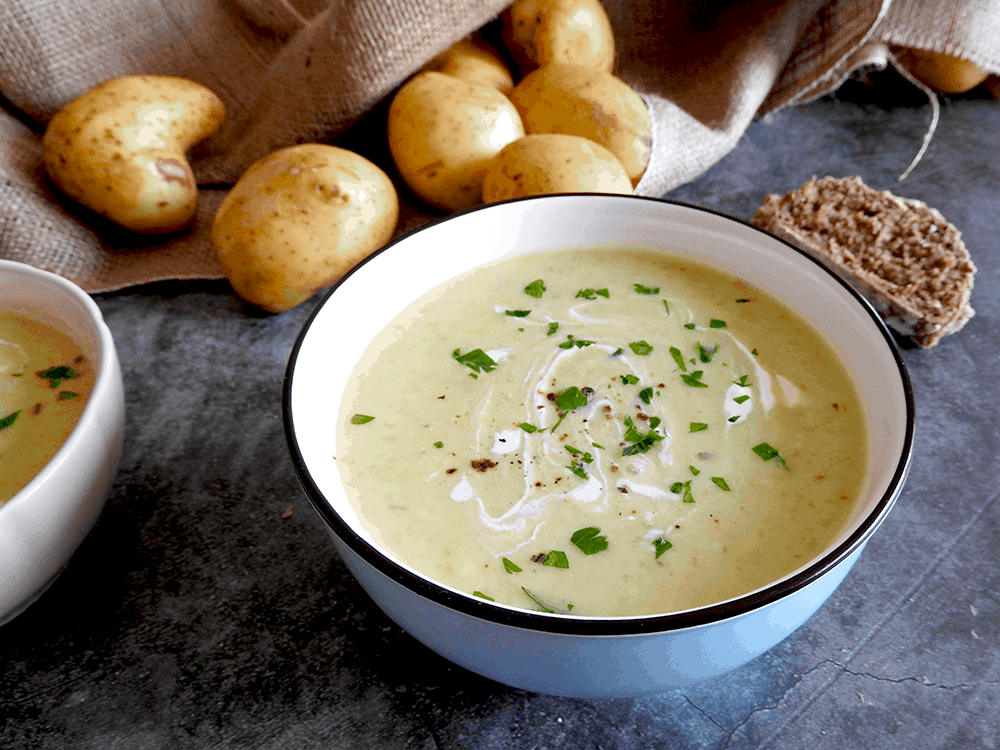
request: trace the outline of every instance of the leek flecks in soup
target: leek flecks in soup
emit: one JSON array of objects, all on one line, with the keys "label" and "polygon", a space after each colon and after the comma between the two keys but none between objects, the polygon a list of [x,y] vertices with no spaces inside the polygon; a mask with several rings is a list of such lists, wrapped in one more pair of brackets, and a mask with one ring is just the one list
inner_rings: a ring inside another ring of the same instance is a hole
[{"label": "leek flecks in soup", "polygon": [[716,603],[755,590],[799,568],[830,545],[850,522],[864,484],[868,440],[858,394],[834,351],[803,318],[773,298],[721,271],[659,252],[608,248],[600,251],[553,251],[504,260],[474,271],[420,298],[372,342],[351,378],[339,415],[337,460],[349,498],[365,528],[385,549],[415,570],[448,586],[508,605],[585,616],[618,616],[663,613]]},{"label": "leek flecks in soup", "polygon": [[10,499],[44,467],[71,433],[85,406],[93,386],[94,373],[79,347],[65,334],[36,319],[19,313],[0,311],[0,504]]}]

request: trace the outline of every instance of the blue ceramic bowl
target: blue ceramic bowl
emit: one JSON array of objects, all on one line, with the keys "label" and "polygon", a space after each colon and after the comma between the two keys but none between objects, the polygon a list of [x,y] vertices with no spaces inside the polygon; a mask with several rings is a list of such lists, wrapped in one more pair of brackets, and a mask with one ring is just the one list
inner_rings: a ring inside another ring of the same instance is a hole
[{"label": "blue ceramic bowl", "polygon": [[[329,293],[300,333],[288,366],[284,396],[286,435],[301,485],[327,525],[336,550],[373,600],[408,633],[447,659],[481,675],[518,688],[575,697],[624,697],[675,688],[730,671],[770,649],[810,618],[841,583],[893,505],[902,488],[911,455],[914,412],[908,376],[890,333],[870,306],[839,279],[801,251],[745,223],[702,209],[660,200],[610,195],[559,195],[494,204],[449,217],[400,238],[356,268]],[[721,268],[768,292],[798,311],[828,339],[853,377],[865,410],[871,443],[864,494],[850,527],[819,555],[785,577],[746,595],[692,610],[649,616],[599,618],[529,611],[494,603],[448,588],[417,573],[383,549],[362,528],[342,486],[335,461],[336,433],[333,424],[351,370],[372,338],[419,295],[470,269],[506,257],[556,248],[601,246],[610,243],[663,249]]]}]

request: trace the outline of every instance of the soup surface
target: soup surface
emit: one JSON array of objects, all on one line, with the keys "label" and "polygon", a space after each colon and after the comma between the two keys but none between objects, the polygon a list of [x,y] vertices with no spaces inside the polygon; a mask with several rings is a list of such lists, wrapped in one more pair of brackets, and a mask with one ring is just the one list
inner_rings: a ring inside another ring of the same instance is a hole
[{"label": "soup surface", "polygon": [[36,319],[19,313],[0,311],[0,503],[9,500],[43,468],[66,440],[82,413],[93,387],[94,373],[79,347],[65,334]]},{"label": "soup surface", "polygon": [[339,416],[336,458],[351,501],[367,531],[394,556],[420,573],[462,591],[521,608],[589,616],[623,616],[671,612],[718,602],[755,590],[799,568],[827,547],[849,524],[864,483],[868,440],[857,392],[835,352],[803,318],[773,298],[725,273],[660,252],[608,248],[597,251],[558,250],[496,262],[448,283],[414,303],[372,342],[349,382]]}]

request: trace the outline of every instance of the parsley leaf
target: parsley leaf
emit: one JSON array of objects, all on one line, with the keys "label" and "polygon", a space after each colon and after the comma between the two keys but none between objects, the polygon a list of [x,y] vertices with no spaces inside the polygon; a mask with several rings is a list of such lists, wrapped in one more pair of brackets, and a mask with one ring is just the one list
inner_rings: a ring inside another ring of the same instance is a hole
[{"label": "parsley leaf", "polygon": [[571,542],[581,550],[586,555],[590,555],[595,554],[608,548],[608,542],[606,536],[600,536],[600,529],[595,527],[587,527],[577,530],[571,537]]},{"label": "parsley leaf", "polygon": [[734,397],[733,401],[738,404],[741,404],[750,399],[750,395],[742,395],[740,396]]},{"label": "parsley leaf", "polygon": [[753,452],[757,454],[762,460],[767,461],[774,459],[776,463],[786,469],[788,468],[785,460],[776,449],[766,442],[762,442],[752,448]]},{"label": "parsley leaf", "polygon": [[565,552],[557,550],[553,550],[547,553],[541,565],[565,569],[569,569],[569,562]]},{"label": "parsley leaf", "polygon": [[667,314],[669,315],[669,304],[667,300],[663,299],[662,301],[664,305],[666,313]]},{"label": "parsley leaf", "polygon": [[629,343],[629,346],[636,355],[648,355],[653,351],[653,347],[644,340],[641,340]]},{"label": "parsley leaf", "polygon": [[681,494],[683,503],[695,503],[691,489],[691,479],[684,482],[677,481],[671,486],[670,491],[676,494]]},{"label": "parsley leaf", "polygon": [[505,569],[507,573],[512,574],[522,572],[522,568],[520,567],[512,561],[503,556],[502,561]]},{"label": "parsley leaf", "polygon": [[434,447],[438,449],[443,448],[443,442],[439,441],[436,441],[438,442],[433,443]]},{"label": "parsley leaf", "polygon": [[718,344],[710,351],[705,348],[700,342],[697,342],[697,348],[701,362],[706,363],[711,363],[712,358],[719,348]]},{"label": "parsley leaf", "polygon": [[637,430],[631,417],[626,417],[625,421],[626,429],[624,436],[625,441],[633,444],[624,446],[622,453],[623,456],[635,455],[641,453],[646,453],[655,443],[663,440],[664,436],[655,432],[655,428],[659,425],[660,421],[658,418],[650,419],[650,431],[644,436]]},{"label": "parsley leaf", "polygon": [[477,590],[473,592],[473,595],[488,601],[494,602],[495,600],[482,592]]},{"label": "parsley leaf", "polygon": [[727,327],[727,323],[723,320],[713,318],[710,320],[709,327],[718,329]]},{"label": "parsley leaf", "polygon": [[557,408],[561,411],[571,411],[587,404],[587,396],[576,386],[571,386],[560,393],[555,402]]},{"label": "parsley leaf", "polygon": [[522,318],[526,317],[530,314],[531,310],[506,310],[505,313],[508,316]]},{"label": "parsley leaf", "polygon": [[525,432],[530,434],[535,432],[539,429],[532,424],[525,422],[518,426]]},{"label": "parsley leaf", "polygon": [[753,384],[748,381],[748,375],[743,375],[737,380],[732,382],[737,385],[743,387],[749,387]]},{"label": "parsley leaf", "polygon": [[491,372],[498,364],[482,350],[478,348],[460,355],[460,349],[455,349],[452,356],[460,363],[465,365],[477,373],[482,372]]},{"label": "parsley leaf", "polygon": [[699,387],[704,388],[709,386],[701,380],[704,371],[698,370],[688,374],[681,373],[682,380],[690,387]]},{"label": "parsley leaf", "polygon": [[664,553],[672,548],[672,543],[661,538],[659,538],[653,541],[655,552],[655,558],[659,558]]},{"label": "parsley leaf", "polygon": [[536,298],[541,298],[546,289],[542,280],[538,279],[527,285],[524,289],[525,293]]},{"label": "parsley leaf", "polygon": [[684,361],[682,353],[677,347],[672,346],[668,349],[671,355],[682,371],[686,372],[687,367]]},{"label": "parsley leaf", "polygon": [[658,287],[648,287],[638,283],[634,284],[635,291],[639,294],[650,295],[654,295],[659,294],[660,288]]},{"label": "parsley leaf", "polygon": [[645,403],[643,404],[649,405],[654,394],[654,389],[651,387],[647,387],[642,389],[639,393],[639,398]]},{"label": "parsley leaf", "polygon": [[0,430],[2,430],[11,427],[15,422],[19,415],[20,411],[16,411],[0,419]]},{"label": "parsley leaf", "polygon": [[726,491],[730,491],[730,487],[726,481],[723,477],[712,477],[711,481],[723,490]]},{"label": "parsley leaf", "polygon": [[708,430],[708,424],[699,422],[691,422],[690,425],[689,430],[691,433]]},{"label": "parsley leaf", "polygon": [[610,298],[609,290],[607,288],[599,289],[594,289],[588,288],[579,290],[575,296],[577,298],[583,298],[588,300],[592,300],[596,298],[596,296],[601,296],[605,298]]},{"label": "parsley leaf", "polygon": [[552,335],[558,330],[559,326],[559,322],[550,322],[548,325],[547,335]]},{"label": "parsley leaf", "polygon": [[690,472],[691,470],[692,475],[696,476],[700,474],[700,470],[695,467],[693,465],[689,466],[689,468]]},{"label": "parsley leaf", "polygon": [[634,385],[640,383],[639,379],[636,375],[630,374],[626,374],[621,376],[622,382],[628,385]]},{"label": "parsley leaf", "polygon": [[72,379],[76,376],[72,368],[65,366],[56,366],[44,371],[40,371],[36,373],[39,377],[50,381],[50,388],[58,388],[66,379]]},{"label": "parsley leaf", "polygon": [[522,586],[521,588],[524,593],[538,605],[541,611],[548,613],[555,613],[556,611],[546,605],[533,594],[529,590]]},{"label": "parsley leaf", "polygon": [[570,349],[575,346],[578,348],[583,348],[594,344],[595,342],[588,340],[576,340],[572,334],[567,334],[567,341],[559,344],[559,348],[566,349]]},{"label": "parsley leaf", "polygon": [[357,425],[365,424],[374,420],[376,417],[365,415],[360,414],[356,414],[351,417],[351,423]]}]

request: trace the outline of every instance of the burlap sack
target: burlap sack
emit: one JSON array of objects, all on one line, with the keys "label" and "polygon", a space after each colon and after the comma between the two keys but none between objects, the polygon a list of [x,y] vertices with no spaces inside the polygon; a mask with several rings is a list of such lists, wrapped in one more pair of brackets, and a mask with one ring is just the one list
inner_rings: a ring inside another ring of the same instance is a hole
[{"label": "burlap sack", "polygon": [[[0,256],[56,271],[95,293],[160,280],[222,277],[207,236],[212,218],[227,189],[253,161],[281,146],[310,141],[334,143],[359,151],[395,176],[384,142],[384,106],[396,87],[428,60],[477,28],[493,26],[508,0],[163,0],[155,4],[140,0],[5,0],[0,10],[0,162]],[[654,124],[653,157],[637,193],[658,197],[698,176],[733,149],[752,119],[827,93],[860,67],[886,64],[888,45],[901,44],[959,54],[993,71],[1000,68],[1000,6],[985,0],[797,0],[759,2],[605,0],[618,42],[616,74],[646,98]],[[172,74],[200,82],[217,92],[227,105],[227,121],[222,131],[189,154],[201,187],[198,218],[191,230],[167,238],[137,236],[96,217],[59,194],[47,180],[40,156],[40,136],[49,118],[65,103],[105,79],[128,74]],[[399,231],[404,232],[439,215],[419,202],[397,181],[403,205]]]}]

